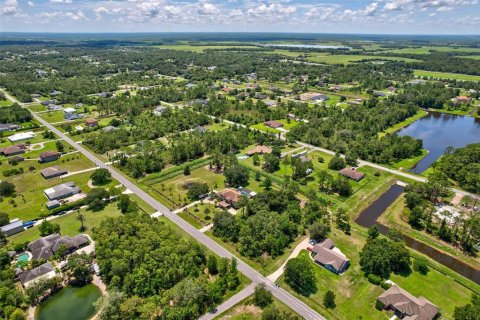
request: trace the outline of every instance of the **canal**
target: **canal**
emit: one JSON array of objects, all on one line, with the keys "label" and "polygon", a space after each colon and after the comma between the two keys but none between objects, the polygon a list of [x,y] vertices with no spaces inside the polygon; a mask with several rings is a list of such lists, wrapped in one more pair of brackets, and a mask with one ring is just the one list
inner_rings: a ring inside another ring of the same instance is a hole
[{"label": "canal", "polygon": [[[478,284],[480,284],[480,270],[473,267],[454,257],[453,257],[430,246],[406,235],[403,235],[406,245],[411,248],[427,256],[441,264],[451,269]],[[394,184],[374,202],[363,211],[359,215],[355,222],[364,227],[369,228],[375,224],[378,226],[379,230],[382,234],[387,234],[389,230],[387,226],[380,224],[377,220],[394,201],[402,194],[404,187]]]},{"label": "canal", "polygon": [[99,288],[92,284],[88,284],[82,287],[77,287],[69,285],[47,299],[36,308],[35,316],[35,320],[62,320],[66,319],[71,320],[88,320],[94,315],[95,311],[93,303],[101,296],[101,292]]},{"label": "canal", "polygon": [[471,143],[480,142],[480,119],[471,117],[434,112],[429,112],[429,114],[423,117],[397,132],[401,137],[406,135],[423,140],[423,147],[430,152],[416,164],[410,171],[418,174],[428,169],[432,163],[442,155],[447,147],[451,146],[456,148],[463,147]]}]

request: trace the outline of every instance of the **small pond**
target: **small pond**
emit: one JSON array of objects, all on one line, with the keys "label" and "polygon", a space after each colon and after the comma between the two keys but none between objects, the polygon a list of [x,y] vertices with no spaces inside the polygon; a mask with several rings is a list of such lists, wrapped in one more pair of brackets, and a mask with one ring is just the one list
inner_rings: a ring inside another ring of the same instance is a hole
[{"label": "small pond", "polygon": [[101,295],[101,290],[93,284],[89,284],[82,287],[68,286],[57,293],[50,297],[37,307],[35,314],[35,320],[62,320],[66,319],[71,320],[88,320],[94,315],[95,311],[93,304]]},{"label": "small pond", "polygon": [[404,128],[397,133],[401,136],[408,135],[423,140],[423,147],[430,152],[410,170],[415,173],[420,173],[428,169],[432,163],[442,155],[447,147],[451,146],[456,148],[463,147],[472,143],[480,142],[480,119],[466,116],[453,115],[435,112],[429,112],[429,114]]}]

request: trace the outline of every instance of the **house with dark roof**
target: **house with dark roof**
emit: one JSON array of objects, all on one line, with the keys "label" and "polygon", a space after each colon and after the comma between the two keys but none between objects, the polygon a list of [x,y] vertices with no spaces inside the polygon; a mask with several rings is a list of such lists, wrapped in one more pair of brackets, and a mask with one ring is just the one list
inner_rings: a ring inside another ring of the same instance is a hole
[{"label": "house with dark roof", "polygon": [[264,125],[268,126],[266,127],[274,128],[278,128],[283,127],[283,124],[277,121],[273,120],[269,120],[269,121],[264,122]]},{"label": "house with dark roof", "polygon": [[336,274],[344,273],[350,264],[350,260],[337,249],[335,248],[332,240],[327,238],[322,242],[314,246],[311,250],[312,253],[315,254],[313,258],[315,262],[323,266],[328,270]]},{"label": "house with dark roof", "polygon": [[24,157],[16,155],[16,156],[11,157],[8,159],[8,163],[11,164],[19,164],[17,163],[22,162],[26,159]]},{"label": "house with dark roof", "polygon": [[16,124],[0,124],[0,132],[11,131],[12,131],[16,130],[20,128],[20,126]]},{"label": "house with dark roof", "polygon": [[24,153],[26,152],[26,147],[24,144],[20,144],[18,145],[5,147],[0,149],[0,154],[1,154],[7,157]]},{"label": "house with dark roof", "polygon": [[339,175],[340,174],[344,176],[357,182],[363,179],[365,175],[365,174],[356,170],[356,169],[352,167],[348,167],[339,171]]},{"label": "house with dark roof", "polygon": [[23,221],[18,219],[14,220],[13,220],[8,224],[1,227],[0,228],[0,232],[4,233],[7,237],[8,236],[24,231]]},{"label": "house with dark roof", "polygon": [[49,179],[63,175],[68,173],[68,171],[64,169],[60,168],[56,166],[52,166],[41,170],[41,174],[45,179]]},{"label": "house with dark roof", "polygon": [[89,244],[89,238],[85,235],[81,234],[74,237],[66,236],[59,236],[61,235],[56,233],[38,239],[28,244],[28,249],[31,253],[33,259],[48,259],[60,250],[61,246],[66,249],[67,253],[72,253],[77,250]]},{"label": "house with dark roof", "polygon": [[32,269],[21,272],[18,277],[22,285],[26,288],[41,278],[49,279],[55,277],[56,273],[54,268],[51,262],[47,262],[43,264]]},{"label": "house with dark roof", "polygon": [[431,320],[436,318],[440,310],[440,308],[422,296],[416,297],[411,294],[397,285],[394,285],[381,294],[377,299],[383,306],[387,310],[393,310],[398,318],[406,320]]},{"label": "house with dark roof", "polygon": [[79,193],[81,192],[80,188],[77,187],[74,182],[67,182],[45,190],[44,191],[45,194],[50,201],[53,200],[57,200],[66,198]]},{"label": "house with dark roof", "polygon": [[61,157],[61,153],[54,151],[45,151],[39,155],[39,160],[37,160],[41,163],[46,163],[54,161],[60,158]]}]

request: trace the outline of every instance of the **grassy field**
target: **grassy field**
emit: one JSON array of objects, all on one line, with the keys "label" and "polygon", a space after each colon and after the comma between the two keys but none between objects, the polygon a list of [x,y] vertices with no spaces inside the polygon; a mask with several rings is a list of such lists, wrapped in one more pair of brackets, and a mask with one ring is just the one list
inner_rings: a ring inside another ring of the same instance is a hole
[{"label": "grassy field", "polygon": [[467,81],[480,81],[480,76],[461,74],[442,72],[437,72],[421,70],[414,70],[414,75],[421,77],[428,77],[442,79],[451,79]]},{"label": "grassy field", "polygon": [[396,132],[428,114],[428,112],[424,110],[419,109],[417,113],[414,116],[410,117],[403,121],[398,123],[384,131],[379,133],[378,136],[381,137],[385,136],[387,134]]},{"label": "grassy field", "polygon": [[[85,220],[84,223],[86,230],[82,233],[86,233],[92,235],[93,228],[98,227],[103,219],[110,217],[117,217],[121,215],[120,211],[116,208],[116,203],[111,203],[103,210],[98,212],[94,212],[84,209],[80,209],[80,211],[84,216]],[[77,218],[77,211],[69,214],[62,216],[52,220],[52,223],[56,223],[60,225],[60,231],[62,235],[74,236],[80,233],[81,224]],[[29,242],[40,237],[40,233],[37,226],[36,226],[23,232],[13,235],[7,239],[13,243]]]},{"label": "grassy field", "polygon": [[38,114],[41,118],[51,123],[61,122],[65,121],[64,116],[64,112],[60,110],[56,111],[51,111],[45,112]]},{"label": "grassy field", "polygon": [[[262,309],[254,305],[251,296],[215,318],[219,320],[262,320]],[[275,298],[273,298],[273,303],[270,305],[277,309],[294,314],[296,313],[283,303]]]},{"label": "grassy field", "polygon": [[474,55],[472,56],[458,56],[461,58],[465,58],[477,60],[480,60],[480,55]]},{"label": "grassy field", "polygon": [[432,51],[447,52],[476,52],[480,53],[480,48],[457,47],[449,47],[445,46],[441,47],[429,46],[421,46],[423,47],[411,48],[407,48],[388,50],[384,52],[403,54],[430,54],[432,49]]},{"label": "grassy field", "polygon": [[[92,189],[87,185],[90,178],[91,172],[82,173],[67,177],[59,177],[46,180],[42,177],[38,168],[31,172],[28,171],[20,175],[9,177],[7,180],[13,183],[16,188],[16,195],[13,199],[12,197],[3,198],[0,204],[0,211],[9,213],[10,218],[19,218],[26,221],[27,220],[38,218],[49,212],[45,205],[47,199],[43,190],[63,183],[72,181],[85,193]],[[113,180],[109,185],[105,186],[107,188],[112,185],[119,184]]]},{"label": "grassy field", "polygon": [[219,49],[244,48],[255,48],[257,47],[252,45],[250,46],[237,46],[233,45],[229,46],[230,45],[218,46],[207,46],[209,45],[196,46],[185,44],[180,44],[176,45],[162,45],[156,46],[156,48],[168,50],[190,51],[194,52],[201,53],[208,49],[216,49],[221,50]]},{"label": "grassy field", "polygon": [[212,223],[213,217],[218,209],[212,204],[208,203],[201,203],[181,212],[181,213],[177,214],[196,228],[199,229],[207,225]]},{"label": "grassy field", "polygon": [[12,102],[10,100],[6,99],[4,100],[0,100],[0,107],[4,107],[12,105]]},{"label": "grassy field", "polygon": [[421,155],[420,155],[416,157],[405,159],[402,160],[393,164],[392,166],[397,169],[410,169],[416,165],[420,160],[428,154],[428,150],[424,149],[421,149]]},{"label": "grassy field", "polygon": [[[338,276],[318,265],[314,264],[317,282],[318,292],[307,298],[294,293],[284,281],[283,276],[279,282],[282,287],[291,292],[310,306],[330,319],[360,319],[368,314],[368,319],[388,319],[393,315],[389,312],[379,311],[374,308],[375,300],[384,290],[380,287],[369,283],[360,268],[359,263],[359,253],[366,240],[366,230],[354,225],[351,236],[347,236],[342,231],[334,230],[330,236],[337,246],[351,261],[351,265],[344,275]],[[471,291],[460,284],[450,277],[432,269],[427,275],[423,276],[414,271],[406,276],[391,275],[391,280],[416,296],[421,295],[430,300],[441,308],[442,316],[446,319],[453,319],[453,307],[465,304],[469,299]],[[331,289],[336,295],[336,308],[332,310],[326,310],[322,304],[324,292]],[[302,251],[302,256],[310,260],[308,251]]]},{"label": "grassy field", "polygon": [[272,133],[277,134],[281,132],[280,130],[268,127],[263,123],[257,123],[259,124],[255,124],[249,127],[253,128],[251,129],[255,129],[269,133]]},{"label": "grassy field", "polygon": [[371,55],[339,55],[319,54],[315,54],[308,58],[308,61],[320,63],[333,64],[347,64],[355,62],[362,60],[372,60],[393,61],[416,62],[419,60],[399,57],[391,57]]}]

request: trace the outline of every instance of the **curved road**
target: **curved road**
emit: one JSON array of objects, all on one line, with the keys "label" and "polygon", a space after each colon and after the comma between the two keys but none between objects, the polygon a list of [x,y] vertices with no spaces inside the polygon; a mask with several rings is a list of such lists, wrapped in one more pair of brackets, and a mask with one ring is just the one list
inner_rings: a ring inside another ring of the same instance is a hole
[{"label": "curved road", "polygon": [[[30,112],[35,119],[72,146],[100,168],[104,168],[110,171],[112,177],[119,181],[123,186],[129,189],[152,207],[158,212],[162,214],[188,233],[196,240],[221,257],[225,257],[230,259],[235,258],[238,262],[238,270],[250,279],[255,284],[264,283],[267,289],[279,300],[286,304],[293,310],[306,319],[318,320],[325,320],[325,318],[312,309],[307,305],[283,289],[278,287],[270,280],[241,260],[236,257],[216,242],[209,237],[205,235],[177,215],[173,214],[168,208],[156,200],[114,169],[106,164],[82,146],[60,131],[51,124],[33,112]],[[8,99],[24,107],[25,105],[3,90]]]}]

